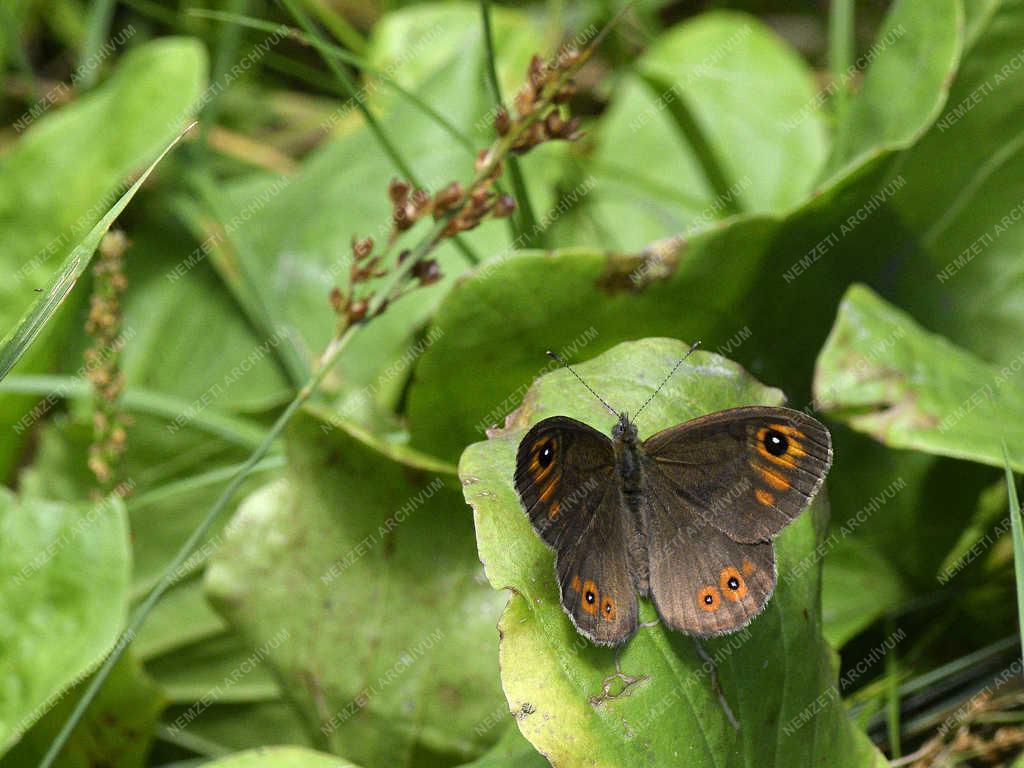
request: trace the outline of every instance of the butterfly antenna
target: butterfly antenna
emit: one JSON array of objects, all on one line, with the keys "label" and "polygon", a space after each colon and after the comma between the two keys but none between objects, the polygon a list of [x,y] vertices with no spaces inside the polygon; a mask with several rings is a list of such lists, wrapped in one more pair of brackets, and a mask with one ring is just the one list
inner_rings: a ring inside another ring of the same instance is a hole
[{"label": "butterfly antenna", "polygon": [[546,353],[549,357],[559,363],[567,369],[582,383],[584,387],[591,392],[612,415],[618,418],[619,414],[602,398],[598,395],[594,389],[590,387],[574,369],[555,352],[548,350]]},{"label": "butterfly antenna", "polygon": [[657,388],[647,399],[633,417],[635,418],[638,416],[661,390],[682,364],[695,350],[701,343],[699,340],[692,344],[687,353],[679,360]]}]

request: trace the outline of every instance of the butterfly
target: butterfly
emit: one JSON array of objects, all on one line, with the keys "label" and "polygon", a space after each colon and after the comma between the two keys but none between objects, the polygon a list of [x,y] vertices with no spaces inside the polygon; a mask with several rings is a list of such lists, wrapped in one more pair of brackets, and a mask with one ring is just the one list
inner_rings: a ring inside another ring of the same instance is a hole
[{"label": "butterfly", "polygon": [[[749,406],[722,410],[673,426],[640,442],[634,421],[613,409],[567,364],[550,351],[549,355],[566,366],[617,419],[610,437],[578,420],[564,416],[547,417],[530,428],[518,446],[514,485],[534,530],[555,553],[555,570],[561,604],[579,632],[598,645],[620,645],[631,637],[638,627],[638,595],[651,598],[664,625],[701,638],[739,630],[760,613],[773,593],[777,577],[772,539],[808,505],[822,486],[832,461],[831,434],[820,422],[803,412],[781,407]],[[681,365],[685,356],[637,412],[641,411]]]}]

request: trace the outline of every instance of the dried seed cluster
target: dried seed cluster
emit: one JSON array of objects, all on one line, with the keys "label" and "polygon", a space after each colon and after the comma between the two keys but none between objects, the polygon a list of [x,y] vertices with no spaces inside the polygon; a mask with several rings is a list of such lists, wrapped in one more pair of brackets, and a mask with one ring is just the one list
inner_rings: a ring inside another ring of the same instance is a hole
[{"label": "dried seed cluster", "polygon": [[113,488],[117,467],[126,447],[126,427],[130,425],[130,418],[119,409],[119,401],[124,385],[120,364],[123,342],[120,298],[127,286],[123,257],[129,243],[123,232],[115,231],[107,234],[101,242],[97,259],[93,269],[94,283],[88,318],[84,328],[94,341],[84,354],[86,376],[92,387],[94,395],[93,439],[89,449],[88,466],[98,481],[100,496]]},{"label": "dried seed cluster", "polygon": [[566,104],[576,92],[575,82],[571,79],[563,79],[564,74],[580,63],[582,54],[575,50],[569,50],[555,60],[553,65],[534,54],[528,68],[526,82],[513,99],[517,115],[513,118],[504,107],[499,108],[494,120],[495,131],[502,137],[514,131],[518,134],[510,149],[513,153],[522,154],[547,141],[556,139],[574,141],[581,137],[579,118],[564,119],[559,106]]},{"label": "dried seed cluster", "polygon": [[[400,235],[428,216],[436,222],[443,221],[445,226],[427,248],[431,249],[443,240],[473,229],[487,218],[503,218],[512,214],[516,206],[515,198],[497,189],[497,181],[503,174],[502,152],[522,154],[547,141],[559,139],[573,141],[581,136],[578,118],[566,119],[562,111],[575,92],[575,84],[568,75],[582,62],[584,55],[576,50],[568,50],[549,63],[535,55],[528,66],[526,83],[514,99],[516,113],[514,117],[503,107],[499,108],[494,119],[495,130],[502,140],[478,154],[475,164],[476,177],[468,189],[456,180],[432,194],[404,180],[392,179],[387,191],[392,207],[391,230],[386,246],[380,255],[375,255],[373,238],[353,239],[347,291],[336,287],[330,293],[330,304],[344,322],[357,322],[367,317],[374,293],[359,290],[360,285],[389,271],[382,264],[383,257]],[[433,284],[442,278],[442,273],[436,259],[419,258],[409,271],[412,282],[381,302],[378,313],[407,289]],[[403,249],[397,256],[397,265],[403,264],[412,254]]]}]

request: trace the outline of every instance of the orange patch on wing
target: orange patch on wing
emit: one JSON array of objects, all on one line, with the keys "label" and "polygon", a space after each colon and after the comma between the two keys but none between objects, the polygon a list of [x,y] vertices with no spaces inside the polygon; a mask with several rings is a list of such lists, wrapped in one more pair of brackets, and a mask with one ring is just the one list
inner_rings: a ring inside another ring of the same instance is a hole
[{"label": "orange patch on wing", "polygon": [[770,492],[761,489],[757,489],[755,492],[755,497],[760,504],[767,506],[774,504],[775,498]]},{"label": "orange patch on wing", "polygon": [[561,477],[561,472],[559,472],[546,482],[539,495],[539,502],[546,503],[550,498],[558,487]]},{"label": "orange patch on wing", "polygon": [[790,489],[790,483],[783,475],[774,470],[760,465],[755,462],[750,462],[752,467],[758,472],[767,484],[775,490],[784,491]]},{"label": "orange patch on wing", "polygon": [[752,563],[748,559],[744,559],[742,564],[742,568],[744,575],[748,576],[752,574],[756,569]]},{"label": "orange patch on wing", "polygon": [[556,500],[552,502],[549,510],[548,515],[549,519],[554,520],[557,516],[559,512],[560,508],[560,502]]},{"label": "orange patch on wing", "polygon": [[603,619],[611,621],[615,619],[616,615],[616,604],[614,599],[606,595],[601,602],[601,616]]},{"label": "orange patch on wing", "polygon": [[577,575],[573,577],[570,586],[571,590],[578,593],[581,589],[581,584],[580,577]]},{"label": "orange patch on wing", "polygon": [[595,614],[598,608],[599,599],[599,595],[597,587],[594,581],[588,579],[584,582],[581,597],[581,606],[584,611],[590,614]]},{"label": "orange patch on wing", "polygon": [[[728,599],[734,601],[739,601],[747,595],[748,591],[747,586],[743,577],[735,567],[730,566],[723,569],[720,573],[720,586],[722,594]],[[730,585],[730,580],[734,580],[735,587]]]},{"label": "orange patch on wing", "polygon": [[706,586],[698,592],[698,604],[701,609],[705,611],[712,612],[716,611],[720,606],[720,602],[721,598],[718,590],[711,586]]}]

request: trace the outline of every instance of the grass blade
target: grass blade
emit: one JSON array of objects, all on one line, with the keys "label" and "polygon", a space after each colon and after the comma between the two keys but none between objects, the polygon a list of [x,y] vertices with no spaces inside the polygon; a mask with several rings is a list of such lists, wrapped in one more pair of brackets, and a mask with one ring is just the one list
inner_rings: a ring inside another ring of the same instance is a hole
[{"label": "grass blade", "polygon": [[[1007,446],[1003,440],[1003,448],[1011,525],[1012,539],[1014,556],[1019,628],[1022,644],[1024,644],[1024,531],[1022,531],[1021,510],[1014,477]],[[1022,656],[1024,656],[1024,645],[1022,645]]]},{"label": "grass blade", "polygon": [[169,144],[66,258],[61,268],[35,304],[29,308],[16,327],[0,341],[0,381],[4,378],[25,353],[71,291],[87,267],[102,238],[155,168],[193,126],[193,122]]}]

